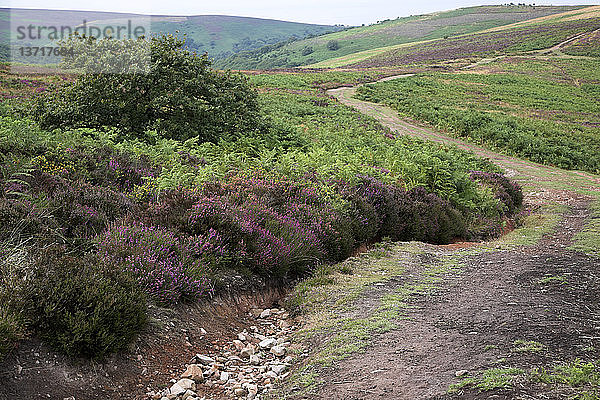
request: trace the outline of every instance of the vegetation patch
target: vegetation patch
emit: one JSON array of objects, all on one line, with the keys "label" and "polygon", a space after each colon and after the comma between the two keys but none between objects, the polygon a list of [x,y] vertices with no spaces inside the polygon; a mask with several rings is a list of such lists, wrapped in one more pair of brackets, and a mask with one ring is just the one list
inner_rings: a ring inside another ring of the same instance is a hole
[{"label": "vegetation patch", "polygon": [[450,393],[459,393],[465,389],[472,388],[480,392],[484,392],[499,389],[511,389],[515,377],[523,375],[525,371],[518,368],[492,368],[482,372],[475,377],[469,377],[456,384],[451,385],[448,391]]},{"label": "vegetation patch", "polygon": [[[421,75],[360,87],[357,93],[359,99],[388,104],[402,114],[430,123],[438,129],[447,131],[475,142],[538,162],[563,168],[586,170],[592,172],[600,172],[600,139],[597,133],[594,116],[600,115],[592,82],[587,84],[578,79],[565,82],[555,80],[548,76],[539,78],[513,72],[500,74],[442,73]],[[594,71],[599,69],[596,61],[571,61],[572,68]],[[533,62],[536,68],[552,68],[551,63],[543,64]],[[528,60],[522,60],[521,64],[528,64]]]}]

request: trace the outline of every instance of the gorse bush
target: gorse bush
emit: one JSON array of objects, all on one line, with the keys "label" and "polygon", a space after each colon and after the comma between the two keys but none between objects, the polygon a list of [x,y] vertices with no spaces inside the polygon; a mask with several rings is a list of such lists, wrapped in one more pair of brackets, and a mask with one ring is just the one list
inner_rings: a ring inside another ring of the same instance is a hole
[{"label": "gorse bush", "polygon": [[222,139],[235,139],[264,127],[259,117],[255,91],[248,85],[244,76],[227,72],[221,72],[210,69],[210,63],[206,55],[200,56],[190,52],[184,48],[184,41],[172,36],[163,36],[150,39],[150,64],[146,71],[116,74],[93,72],[80,75],[73,84],[41,96],[33,110],[33,115],[43,128],[72,128],[85,127],[90,128],[115,127],[142,139],[148,130],[155,130],[160,137],[182,140],[197,137],[202,141],[216,142]]}]

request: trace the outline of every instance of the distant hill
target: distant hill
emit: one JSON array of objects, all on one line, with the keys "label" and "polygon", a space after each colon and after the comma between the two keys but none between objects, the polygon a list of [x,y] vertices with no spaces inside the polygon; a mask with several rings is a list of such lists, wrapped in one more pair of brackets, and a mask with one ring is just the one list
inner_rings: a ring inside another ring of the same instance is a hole
[{"label": "distant hill", "polygon": [[[190,47],[199,52],[208,52],[211,57],[216,59],[230,56],[240,51],[257,49],[266,45],[284,41],[295,40],[337,31],[345,28],[341,26],[320,25],[254,18],[216,15],[180,16],[170,16],[152,15],[151,20],[151,28],[154,33],[178,33],[178,35],[186,35]],[[89,23],[95,23],[99,25],[130,20],[146,20],[148,16],[133,14],[105,12],[49,10],[37,9],[14,9],[0,8],[0,41],[4,44],[8,43],[11,19],[14,24],[17,20],[19,25],[67,25],[80,24],[84,19]]]},{"label": "distant hill", "polygon": [[375,68],[444,63],[459,59],[489,57],[508,54],[516,54],[558,47],[551,52],[586,57],[600,57],[600,6],[591,6],[571,11],[485,30],[479,32],[442,39],[437,39],[384,47],[374,49],[320,62],[309,66],[315,68]]},{"label": "distant hill", "polygon": [[449,37],[475,32],[582,8],[584,6],[518,6],[480,6],[384,21],[374,25],[358,27],[290,43],[282,43],[247,52],[241,52],[227,59],[221,60],[216,64],[221,67],[237,69],[264,69],[290,67],[313,64],[363,51],[388,46],[420,41]]}]

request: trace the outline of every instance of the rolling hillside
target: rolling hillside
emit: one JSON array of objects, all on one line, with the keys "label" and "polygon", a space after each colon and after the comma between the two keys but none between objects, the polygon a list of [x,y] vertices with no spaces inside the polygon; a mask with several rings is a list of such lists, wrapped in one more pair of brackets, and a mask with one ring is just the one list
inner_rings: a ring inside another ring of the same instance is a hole
[{"label": "rolling hillside", "polygon": [[471,33],[523,21],[547,16],[581,8],[580,6],[479,6],[423,15],[388,20],[378,24],[355,28],[290,43],[282,43],[249,52],[242,52],[225,60],[218,62],[218,66],[236,69],[265,69],[306,65],[380,47],[448,37]]},{"label": "rolling hillside", "polygon": [[339,67],[364,68],[437,63],[460,59],[496,56],[503,54],[514,54],[553,48],[564,42],[564,48],[560,45],[562,53],[583,56],[598,56],[597,52],[600,26],[600,6],[592,6],[581,10],[568,12],[550,17],[545,17],[525,22],[453,38],[424,41],[415,43],[376,49],[311,65],[311,67]]},{"label": "rolling hillside", "polygon": [[[251,50],[270,44],[337,31],[344,28],[340,26],[319,25],[255,18],[215,15],[179,16],[162,16],[156,15],[151,17],[151,28],[154,33],[173,33],[178,32],[187,36],[189,46],[200,52],[208,52],[210,56],[216,59],[229,56],[242,50]],[[106,12],[72,11],[28,9],[5,9],[0,9],[0,42],[6,45],[11,22],[26,26],[30,24],[38,26],[60,26],[64,25],[77,26],[84,20],[89,24],[94,23],[99,26],[130,20],[139,21],[145,25],[148,16],[132,14]]]}]

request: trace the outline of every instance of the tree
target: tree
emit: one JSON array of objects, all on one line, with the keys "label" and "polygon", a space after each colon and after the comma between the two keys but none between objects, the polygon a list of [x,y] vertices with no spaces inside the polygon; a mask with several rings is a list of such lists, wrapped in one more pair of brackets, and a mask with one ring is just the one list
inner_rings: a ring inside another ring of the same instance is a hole
[{"label": "tree", "polygon": [[[259,127],[257,95],[243,76],[229,72],[221,72],[211,69],[207,56],[194,54],[184,48],[184,41],[171,35],[167,35],[144,41],[149,47],[148,66],[141,63],[136,69],[119,73],[106,73],[93,70],[80,75],[74,84],[42,97],[34,108],[33,114],[43,128],[88,128],[115,127],[134,136],[143,137],[146,131],[155,130],[160,137],[184,140],[197,137],[202,141],[217,141],[221,139],[234,139]],[[121,46],[111,39],[103,39],[97,42],[109,41],[100,45]],[[117,57],[106,57],[107,62],[123,64]],[[127,59],[131,59],[133,55],[123,52]],[[124,48],[130,48],[131,43],[123,43]],[[78,63],[85,65],[86,61],[79,59]]]},{"label": "tree", "polygon": [[327,42],[327,49],[331,51],[334,51],[339,49],[340,47],[339,42],[336,40],[331,40]]}]

